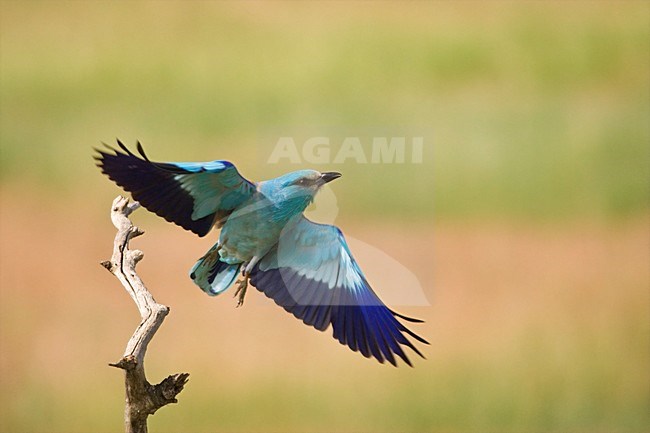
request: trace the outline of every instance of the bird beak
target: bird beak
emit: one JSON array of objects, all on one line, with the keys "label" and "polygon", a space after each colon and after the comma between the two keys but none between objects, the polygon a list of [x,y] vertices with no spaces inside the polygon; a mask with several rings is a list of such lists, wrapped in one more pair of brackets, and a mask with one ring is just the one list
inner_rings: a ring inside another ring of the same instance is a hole
[{"label": "bird beak", "polygon": [[335,172],[325,172],[321,174],[321,179],[323,183],[327,183],[338,178],[342,176],[341,173]]}]

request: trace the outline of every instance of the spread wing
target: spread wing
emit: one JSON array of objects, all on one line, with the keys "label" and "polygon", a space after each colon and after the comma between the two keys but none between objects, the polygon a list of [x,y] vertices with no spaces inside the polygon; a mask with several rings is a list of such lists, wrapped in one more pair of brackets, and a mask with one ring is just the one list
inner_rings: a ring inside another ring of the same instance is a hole
[{"label": "spread wing", "polygon": [[414,322],[422,322],[398,314],[386,307],[374,292],[353,257],[341,231],[335,226],[314,223],[301,216],[296,224],[283,232],[279,242],[254,268],[251,274],[251,284],[306,324],[324,332],[331,323],[334,338],[354,351],[359,351],[366,357],[373,357],[382,363],[386,360],[396,366],[395,355],[403,359],[407,364],[412,365],[402,347],[409,347],[419,355],[424,356],[408,339],[407,335],[423,343],[428,343],[403,325],[398,319]]},{"label": "spread wing", "polygon": [[108,177],[120,186],[131,193],[134,199],[140,202],[144,207],[167,220],[176,224],[201,236],[206,235],[214,225],[221,226],[233,210],[251,196],[255,191],[255,185],[241,176],[233,164],[227,161],[158,163],[150,161],[145,154],[139,141],[137,147],[141,157],[134,154],[118,140],[117,142],[122,152],[107,145],[108,151],[96,149],[98,153],[95,157],[97,164]]}]

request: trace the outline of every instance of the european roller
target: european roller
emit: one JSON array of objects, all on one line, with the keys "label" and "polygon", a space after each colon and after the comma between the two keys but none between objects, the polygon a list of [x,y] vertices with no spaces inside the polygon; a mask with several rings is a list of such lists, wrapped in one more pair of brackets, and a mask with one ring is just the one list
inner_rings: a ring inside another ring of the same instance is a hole
[{"label": "european roller", "polygon": [[428,342],[407,328],[399,319],[417,323],[422,321],[398,314],[384,305],[372,288],[354,258],[340,229],[334,226],[312,222],[302,214],[323,185],[340,177],[341,173],[298,170],[266,181],[252,182],[242,177],[234,165],[228,161],[218,160],[207,162],[154,162],[149,160],[138,141],[137,147],[140,157],[134,154],[118,140],[119,150],[107,146],[108,150],[97,150],[96,163],[108,177],[127,191],[148,210],[200,236],[206,236],[214,226],[220,230],[218,241],[190,270],[189,276],[207,295],[216,296],[235,284],[238,306],[242,305],[249,283],[305,324],[324,332],[331,324],[334,339],[367,357],[397,365],[395,356],[412,365],[404,350],[406,346],[423,357],[408,336],[424,344]]}]

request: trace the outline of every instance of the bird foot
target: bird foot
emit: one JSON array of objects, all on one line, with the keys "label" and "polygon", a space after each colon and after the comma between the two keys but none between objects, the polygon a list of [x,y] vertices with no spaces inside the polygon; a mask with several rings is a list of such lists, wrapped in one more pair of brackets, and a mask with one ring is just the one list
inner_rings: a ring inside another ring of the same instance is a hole
[{"label": "bird foot", "polygon": [[246,292],[248,284],[249,277],[245,275],[242,279],[237,281],[238,286],[236,291],[234,295],[234,297],[238,297],[237,307],[241,307],[243,305]]}]

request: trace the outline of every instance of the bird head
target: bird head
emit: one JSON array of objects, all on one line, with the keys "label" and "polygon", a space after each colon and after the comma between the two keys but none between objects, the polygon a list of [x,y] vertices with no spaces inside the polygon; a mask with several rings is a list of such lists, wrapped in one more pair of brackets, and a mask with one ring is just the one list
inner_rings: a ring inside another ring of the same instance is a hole
[{"label": "bird head", "polygon": [[323,185],[342,176],[337,172],[321,172],[314,170],[300,170],[294,172],[288,173],[273,180],[275,193],[274,196],[276,202],[280,201],[284,203],[288,206],[294,207],[296,211],[302,212],[313,200],[316,194]]}]

